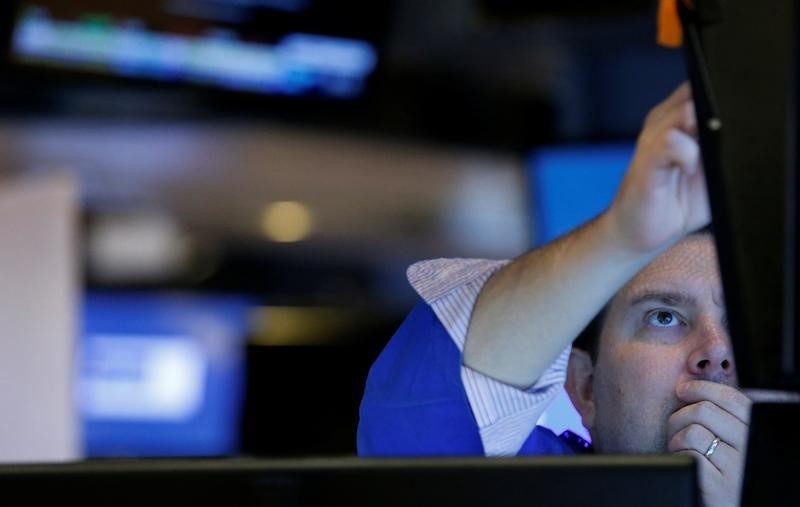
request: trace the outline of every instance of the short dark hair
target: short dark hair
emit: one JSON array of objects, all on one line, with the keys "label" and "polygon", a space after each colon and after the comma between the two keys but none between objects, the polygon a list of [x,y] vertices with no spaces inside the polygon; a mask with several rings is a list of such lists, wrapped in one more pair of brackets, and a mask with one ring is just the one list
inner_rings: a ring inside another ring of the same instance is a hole
[{"label": "short dark hair", "polygon": [[595,364],[597,359],[599,340],[602,329],[609,304],[607,304],[601,310],[587,325],[579,334],[573,342],[573,347],[583,350],[589,354],[593,364]]}]

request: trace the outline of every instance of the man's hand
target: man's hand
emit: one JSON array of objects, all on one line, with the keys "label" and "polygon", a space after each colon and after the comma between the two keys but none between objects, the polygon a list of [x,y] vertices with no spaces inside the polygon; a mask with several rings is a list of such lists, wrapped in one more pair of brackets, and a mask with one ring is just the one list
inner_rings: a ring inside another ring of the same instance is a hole
[{"label": "man's hand", "polygon": [[[702,380],[681,383],[676,390],[677,397],[688,404],[672,414],[668,421],[668,451],[675,453],[687,453],[695,456],[698,462],[699,484],[705,506],[739,506],[750,416],[751,400],[741,392],[732,386]],[[706,456],[715,437],[721,439],[714,452]]]},{"label": "man's hand", "polygon": [[638,141],[636,151],[619,191],[609,209],[587,224],[536,250],[526,253],[493,275],[482,289],[473,310],[466,337],[463,359],[465,365],[502,382],[523,388],[532,386],[560,354],[622,286],[660,253],[687,234],[707,224],[710,219],[705,181],[696,140],[695,117],[688,84],[684,84],[650,112]]},{"label": "man's hand", "polygon": [[710,220],[710,215],[705,180],[702,168],[699,147],[696,140],[697,132],[694,108],[688,83],[684,83],[674,91],[670,97],[649,112],[638,140],[636,151],[627,173],[608,213],[616,224],[621,238],[633,252],[650,252],[663,250],[689,233],[707,224]]}]

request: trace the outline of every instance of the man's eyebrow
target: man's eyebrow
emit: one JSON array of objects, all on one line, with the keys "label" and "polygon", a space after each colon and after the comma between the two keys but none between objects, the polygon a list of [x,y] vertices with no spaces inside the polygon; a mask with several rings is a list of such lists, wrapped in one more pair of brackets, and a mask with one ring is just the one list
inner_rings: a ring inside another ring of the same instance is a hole
[{"label": "man's eyebrow", "polygon": [[630,306],[634,306],[646,302],[658,302],[666,305],[675,306],[691,306],[696,305],[697,301],[695,297],[685,292],[673,291],[649,291],[634,296],[631,301]]}]

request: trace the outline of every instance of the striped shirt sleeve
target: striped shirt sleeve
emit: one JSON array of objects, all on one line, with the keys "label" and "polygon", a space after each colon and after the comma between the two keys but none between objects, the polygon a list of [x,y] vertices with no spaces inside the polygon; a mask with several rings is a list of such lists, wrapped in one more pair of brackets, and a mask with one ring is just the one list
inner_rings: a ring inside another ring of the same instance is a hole
[{"label": "striped shirt sleeve", "polygon": [[[461,377],[471,409],[478,425],[485,454],[489,456],[511,456],[517,453],[535,427],[537,421],[564,384],[570,348],[569,345],[533,386],[524,390],[502,383],[465,366],[461,365]],[[510,261],[502,261],[478,259],[435,259],[414,263],[407,271],[408,280],[417,292],[431,307],[458,348],[462,353],[472,311],[480,291],[489,278]]]}]

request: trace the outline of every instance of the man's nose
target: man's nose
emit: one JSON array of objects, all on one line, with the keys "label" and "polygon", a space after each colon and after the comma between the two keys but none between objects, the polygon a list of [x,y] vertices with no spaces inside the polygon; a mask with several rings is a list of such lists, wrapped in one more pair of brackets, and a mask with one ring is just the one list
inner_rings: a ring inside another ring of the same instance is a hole
[{"label": "man's nose", "polygon": [[702,323],[696,330],[696,344],[688,359],[688,368],[690,373],[702,379],[725,383],[731,383],[734,379],[735,373],[732,348],[728,332],[720,322],[710,322],[709,319]]}]

